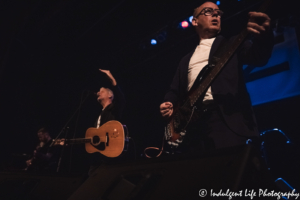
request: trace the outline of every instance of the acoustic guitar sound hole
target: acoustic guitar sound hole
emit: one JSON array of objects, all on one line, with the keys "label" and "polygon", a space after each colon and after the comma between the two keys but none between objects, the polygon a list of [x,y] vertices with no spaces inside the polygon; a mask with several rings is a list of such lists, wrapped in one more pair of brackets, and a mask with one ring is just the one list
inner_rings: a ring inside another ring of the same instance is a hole
[{"label": "acoustic guitar sound hole", "polygon": [[98,145],[100,142],[100,137],[98,136],[93,136],[93,137],[92,141],[93,145]]}]

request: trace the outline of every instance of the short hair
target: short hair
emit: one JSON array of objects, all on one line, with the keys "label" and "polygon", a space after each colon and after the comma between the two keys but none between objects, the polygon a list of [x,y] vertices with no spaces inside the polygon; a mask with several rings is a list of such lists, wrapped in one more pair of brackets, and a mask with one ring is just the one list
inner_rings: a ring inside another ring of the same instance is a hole
[{"label": "short hair", "polygon": [[43,135],[46,134],[51,137],[51,135],[48,129],[47,129],[43,127],[38,130],[37,134],[41,132]]},{"label": "short hair", "polygon": [[200,13],[197,13],[198,8],[204,4],[205,3],[209,2],[213,3],[215,2],[210,1],[206,1],[204,2],[199,6],[195,8],[193,13],[193,17],[194,19],[197,15],[198,14]]},{"label": "short hair", "polygon": [[197,11],[200,6],[198,6],[198,7],[194,9],[193,16],[194,19],[197,15],[198,14]]},{"label": "short hair", "polygon": [[108,88],[105,88],[112,97],[111,100],[113,100],[114,99],[114,95],[112,90]]},{"label": "short hair", "polygon": [[37,133],[41,132],[44,133],[48,133],[49,135],[49,132],[46,128],[42,127],[44,128],[40,128]]}]

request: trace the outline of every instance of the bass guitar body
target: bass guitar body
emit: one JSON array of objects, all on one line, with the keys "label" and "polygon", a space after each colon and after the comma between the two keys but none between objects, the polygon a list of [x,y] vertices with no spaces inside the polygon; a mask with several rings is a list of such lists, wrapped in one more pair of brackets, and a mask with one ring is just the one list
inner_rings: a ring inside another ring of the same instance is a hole
[{"label": "bass guitar body", "polygon": [[[173,114],[170,119],[166,128],[165,134],[165,138],[169,147],[174,148],[178,148],[183,141],[184,137],[186,134],[186,130],[189,124],[196,121],[201,119],[202,103],[207,88],[203,88],[204,92],[203,92],[198,95],[194,95],[198,93],[197,89],[201,84],[204,78],[210,71],[212,67],[207,64],[201,71],[195,81],[193,86],[189,92],[188,97],[181,106],[175,106]],[[190,97],[195,97],[193,98]]]}]

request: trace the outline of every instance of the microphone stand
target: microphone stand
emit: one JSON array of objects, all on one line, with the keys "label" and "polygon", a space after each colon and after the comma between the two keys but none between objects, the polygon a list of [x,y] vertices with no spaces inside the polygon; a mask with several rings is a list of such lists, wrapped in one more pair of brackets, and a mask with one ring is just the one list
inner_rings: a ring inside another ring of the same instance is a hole
[{"label": "microphone stand", "polygon": [[[91,94],[93,94],[93,92],[88,91],[88,93],[86,97],[82,100],[82,99],[81,97],[81,101],[78,107],[70,118],[63,127],[61,131],[59,133],[55,139],[54,138],[50,146],[51,148],[54,145],[62,133],[63,133],[67,126],[77,113],[81,108],[82,105],[90,95]],[[59,165],[60,165],[62,155],[61,154],[59,161]],[[57,168],[57,173],[59,169],[59,166]],[[84,92],[83,90],[82,97]],[[63,147],[63,149],[62,152],[64,149]],[[69,130],[69,127],[68,128]],[[68,130],[67,131],[68,133]],[[67,136],[67,133],[66,134]]]},{"label": "microphone stand", "polygon": [[[59,172],[60,167],[62,158],[66,144],[66,140],[65,138],[64,144],[62,148],[62,149],[59,159],[56,172]],[[66,139],[69,131],[69,127],[67,127],[65,133],[65,137]]]}]

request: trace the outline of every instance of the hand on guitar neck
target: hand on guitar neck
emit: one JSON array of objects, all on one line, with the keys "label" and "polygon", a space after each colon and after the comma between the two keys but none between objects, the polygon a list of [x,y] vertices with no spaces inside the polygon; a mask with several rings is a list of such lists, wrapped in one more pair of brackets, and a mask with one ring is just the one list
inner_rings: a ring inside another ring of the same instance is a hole
[{"label": "hand on guitar neck", "polygon": [[259,12],[249,12],[249,20],[247,24],[247,28],[248,32],[253,34],[256,36],[263,36],[270,28],[270,24],[271,20],[267,14]]},{"label": "hand on guitar neck", "polygon": [[168,118],[172,116],[173,112],[173,104],[170,102],[165,102],[161,104],[160,107],[160,111],[162,115],[164,118]]},{"label": "hand on guitar neck", "polygon": [[57,145],[64,146],[64,145],[68,146],[68,143],[66,143],[66,139],[64,138],[60,138],[62,139],[57,139],[52,141],[54,142],[53,145]]}]

